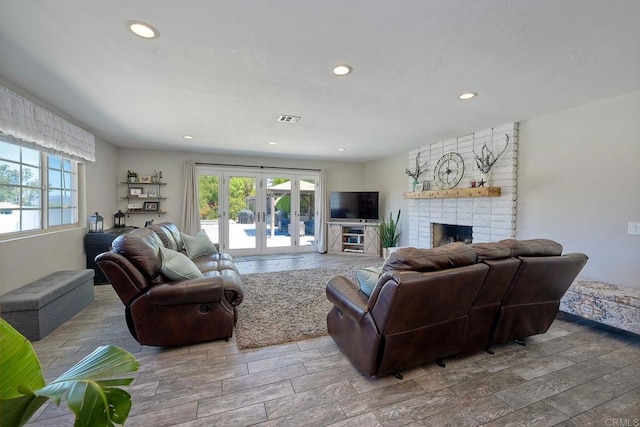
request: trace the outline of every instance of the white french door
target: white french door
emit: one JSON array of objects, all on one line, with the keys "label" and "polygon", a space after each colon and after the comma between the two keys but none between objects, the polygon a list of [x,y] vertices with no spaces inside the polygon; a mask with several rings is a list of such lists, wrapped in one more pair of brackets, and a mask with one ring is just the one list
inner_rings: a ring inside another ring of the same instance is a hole
[{"label": "white french door", "polygon": [[248,255],[274,253],[286,253],[315,250],[317,227],[315,219],[319,209],[317,192],[319,175],[312,173],[293,173],[289,171],[257,172],[253,169],[217,169],[210,167],[199,167],[199,190],[201,221],[201,226],[213,241],[220,244],[222,250],[233,255]]}]

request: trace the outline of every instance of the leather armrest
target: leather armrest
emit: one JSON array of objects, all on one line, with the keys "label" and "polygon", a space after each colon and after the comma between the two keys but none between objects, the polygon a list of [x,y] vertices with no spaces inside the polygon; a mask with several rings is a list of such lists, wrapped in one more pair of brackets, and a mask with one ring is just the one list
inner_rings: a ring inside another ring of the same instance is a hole
[{"label": "leather armrest", "polygon": [[326,288],[326,293],[329,300],[332,303],[346,316],[358,322],[368,313],[367,304],[368,298],[360,291],[358,287],[342,276],[336,276],[328,281]]},{"label": "leather armrest", "polygon": [[220,302],[223,297],[223,281],[221,277],[206,277],[176,282],[156,285],[149,288],[148,293],[151,303],[162,306],[201,303]]}]

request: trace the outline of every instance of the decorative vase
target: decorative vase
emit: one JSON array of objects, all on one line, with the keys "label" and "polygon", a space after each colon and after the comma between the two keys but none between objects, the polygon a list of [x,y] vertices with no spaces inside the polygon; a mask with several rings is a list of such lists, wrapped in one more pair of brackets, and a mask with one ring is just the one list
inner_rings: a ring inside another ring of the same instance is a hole
[{"label": "decorative vase", "polygon": [[382,256],[385,261],[389,256],[389,248],[387,247],[383,247],[382,250]]},{"label": "decorative vase", "polygon": [[131,183],[135,183],[137,178],[132,176],[130,177],[128,177],[128,182]]},{"label": "decorative vase", "polygon": [[477,183],[478,185],[478,187],[490,187],[491,185],[491,176],[490,172],[486,172],[488,173],[481,173],[481,180]]},{"label": "decorative vase", "polygon": [[414,178],[413,183],[413,191],[416,191],[416,188],[419,182],[417,178]]}]

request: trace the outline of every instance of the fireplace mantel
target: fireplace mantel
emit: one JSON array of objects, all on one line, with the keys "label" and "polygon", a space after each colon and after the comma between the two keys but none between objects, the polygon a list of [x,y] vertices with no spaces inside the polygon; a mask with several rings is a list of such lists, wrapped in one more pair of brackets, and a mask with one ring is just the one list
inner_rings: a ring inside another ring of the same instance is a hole
[{"label": "fireplace mantel", "polygon": [[408,199],[430,199],[453,198],[491,197],[499,197],[501,194],[501,187],[480,187],[478,188],[457,188],[446,190],[423,191],[415,192],[407,192],[403,193],[403,198]]}]

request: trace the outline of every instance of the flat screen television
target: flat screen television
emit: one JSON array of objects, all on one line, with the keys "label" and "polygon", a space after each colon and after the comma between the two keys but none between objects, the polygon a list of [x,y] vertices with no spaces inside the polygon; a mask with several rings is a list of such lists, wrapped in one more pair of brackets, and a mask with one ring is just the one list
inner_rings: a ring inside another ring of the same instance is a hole
[{"label": "flat screen television", "polygon": [[379,192],[364,191],[358,192],[331,192],[329,200],[330,208],[330,219],[344,219],[357,221],[362,220],[379,220]]}]

